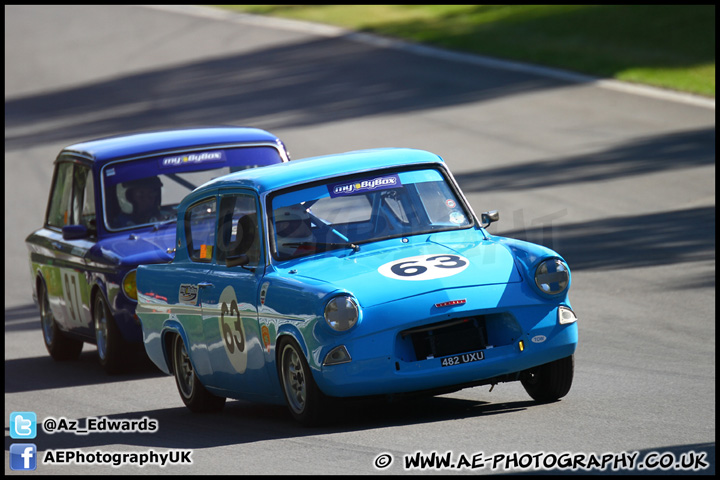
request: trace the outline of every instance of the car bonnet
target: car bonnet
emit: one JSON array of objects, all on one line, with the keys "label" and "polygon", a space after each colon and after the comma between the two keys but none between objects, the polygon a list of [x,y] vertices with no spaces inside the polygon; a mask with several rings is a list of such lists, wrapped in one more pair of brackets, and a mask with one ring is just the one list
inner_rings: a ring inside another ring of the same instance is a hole
[{"label": "car bonnet", "polygon": [[303,277],[329,283],[338,288],[352,293],[363,307],[369,307],[434,291],[473,286],[514,283],[522,281],[511,253],[507,248],[489,240],[466,243],[440,244],[434,241],[432,235],[427,241],[403,244],[399,238],[394,241],[400,245],[384,248],[362,248],[357,252],[350,253],[346,250],[336,250],[324,256],[312,256],[286,266],[284,273],[299,280]]},{"label": "car bonnet", "polygon": [[154,263],[164,263],[172,260],[173,255],[167,252],[174,246],[176,236],[175,223],[170,224],[157,231],[140,231],[126,232],[115,234],[98,242],[95,247],[96,253],[119,265],[134,265]]}]

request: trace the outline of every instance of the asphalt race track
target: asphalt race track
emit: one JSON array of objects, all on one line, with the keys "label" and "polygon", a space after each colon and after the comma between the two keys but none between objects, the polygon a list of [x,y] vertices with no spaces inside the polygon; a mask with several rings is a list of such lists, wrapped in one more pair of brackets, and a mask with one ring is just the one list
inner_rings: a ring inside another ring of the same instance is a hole
[{"label": "asphalt race track", "polygon": [[[529,472],[588,473],[599,458],[610,474],[614,467],[641,473],[679,472],[683,465],[698,467],[685,473],[715,473],[715,101],[704,102],[569,78],[540,71],[427,54],[361,36],[224,14],[208,15],[209,9],[163,9],[133,6],[5,6],[5,474],[28,475],[9,468],[10,412],[33,411],[39,419],[155,420],[156,432],[48,433],[37,427],[38,474],[361,474]],[[296,425],[285,408],[230,401],[220,415],[193,415],[183,406],[172,379],[141,361],[127,375],[107,376],[98,364],[94,346],[86,346],[79,362],[57,363],[50,359],[42,343],[38,312],[32,301],[25,237],[42,224],[55,156],[63,146],[82,140],[131,131],[210,124],[250,125],[265,128],[283,138],[294,158],[366,148],[393,146],[426,149],[444,156],[476,212],[498,209],[502,218],[489,231],[549,245],[565,256],[574,275],[570,301],[579,317],[580,336],[572,390],[562,401],[536,406],[517,382],[400,403],[350,403],[342,420],[329,427],[309,429]],[[185,452],[192,464],[111,465],[118,453]],[[432,458],[433,453],[455,467],[412,469],[413,461]],[[59,464],[59,456],[75,455],[73,463]]]}]

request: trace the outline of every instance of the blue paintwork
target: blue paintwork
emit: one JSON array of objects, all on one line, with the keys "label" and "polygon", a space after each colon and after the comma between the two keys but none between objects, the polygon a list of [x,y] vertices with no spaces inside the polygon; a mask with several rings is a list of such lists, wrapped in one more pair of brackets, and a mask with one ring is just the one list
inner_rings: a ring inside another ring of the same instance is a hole
[{"label": "blue paintwork", "polygon": [[224,145],[250,144],[254,143],[277,144],[284,150],[282,143],[276,136],[268,132],[257,128],[245,127],[219,126],[221,127],[193,128],[144,132],[107,137],[74,144],[65,148],[64,152],[70,152],[93,159],[97,166],[101,166],[108,162],[123,158],[128,158],[162,152],[194,150],[198,148],[213,148]]},{"label": "blue paintwork", "polygon": [[[51,310],[59,328],[68,336],[86,342],[95,343],[95,334],[92,316],[93,300],[98,294],[103,296],[124,340],[141,347],[142,335],[139,319],[135,313],[137,302],[122,292],[123,278],[141,264],[170,262],[174,256],[167,251],[174,248],[176,236],[174,213],[170,222],[117,228],[112,227],[115,218],[106,208],[104,197],[109,186],[120,181],[147,174],[172,174],[180,172],[205,170],[209,168],[254,166],[258,157],[257,153],[243,157],[252,148],[262,152],[261,164],[288,162],[289,156],[281,140],[268,132],[256,128],[236,127],[206,127],[136,133],[105,138],[70,145],[62,150],[55,161],[56,171],[62,165],[73,164],[89,170],[95,189],[93,231],[79,225],[58,226],[49,224],[47,217],[44,226],[28,236],[26,242],[29,251],[33,296],[37,300],[38,287],[44,285],[49,293]],[[222,161],[197,165],[160,166],[157,160],[166,157],[178,157],[192,153],[219,150],[226,152]]]},{"label": "blue paintwork", "polygon": [[[214,196],[240,192],[254,196],[259,212],[262,247],[261,262],[253,272],[240,266],[228,267],[221,262],[200,263],[189,260],[184,226],[178,224],[178,251],[169,264],[141,266],[138,270],[139,309],[146,351],[160,369],[171,374],[168,337],[179,333],[187,346],[196,374],[206,389],[215,395],[285,404],[278,376],[276,344],[285,334],[294,337],[302,348],[319,388],[327,395],[339,397],[410,392],[472,383],[510,374],[572,355],[577,343],[577,323],[559,325],[558,307],[568,306],[567,290],[556,296],[544,294],[533,283],[535,269],[542,260],[562,257],[546,247],[491,235],[478,223],[440,156],[412,149],[378,149],[309,159],[231,174],[211,181],[188,196],[177,209],[181,218],[191,205]],[[339,248],[286,260],[272,253],[272,201],[307,184],[339,182],[344,175],[365,173],[368,177],[415,167],[442,171],[470,219],[465,227],[453,230],[393,236],[359,245],[359,249]],[[451,320],[481,316],[487,328],[488,344],[482,361],[442,368],[439,358],[418,359],[409,338],[401,336],[401,331]],[[389,277],[380,273],[382,266],[420,256],[437,256],[454,268],[453,259],[462,258],[469,262],[449,275],[418,281]],[[327,301],[340,294],[351,294],[360,305],[360,318],[356,326],[343,333],[332,330],[322,317]],[[221,327],[228,316],[222,313],[222,305],[236,299],[246,352],[240,365],[226,348],[230,327]],[[353,361],[328,367],[322,364],[330,349],[345,345]],[[190,285],[195,294],[189,302],[179,299]],[[464,304],[442,306],[435,305],[463,298]]]}]

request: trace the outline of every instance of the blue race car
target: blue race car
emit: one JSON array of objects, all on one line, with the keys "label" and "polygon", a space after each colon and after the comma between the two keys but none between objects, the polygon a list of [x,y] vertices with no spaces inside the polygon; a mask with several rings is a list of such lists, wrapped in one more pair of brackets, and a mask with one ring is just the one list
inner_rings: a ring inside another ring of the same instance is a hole
[{"label": "blue race car", "polygon": [[327,404],[336,398],[421,392],[442,393],[478,385],[520,380],[532,398],[543,403],[565,396],[572,383],[577,333],[576,317],[568,301],[570,273],[566,263],[556,252],[538,245],[490,235],[484,228],[498,217],[495,211],[476,217],[440,156],[412,149],[379,149],[315,158],[231,174],[211,181],[190,194],[178,207],[177,251],[171,263],[138,267],[138,305],[148,357],[165,373],[174,375],[181,398],[192,411],[220,410],[228,397],[288,405],[293,416],[303,424],[322,422]]},{"label": "blue race car", "polygon": [[195,187],[213,178],[235,171],[289,161],[285,147],[277,137],[263,130],[240,127],[216,127],[140,133],[90,141],[69,146],[61,151],[56,161],[44,226],[27,237],[34,299],[39,306],[44,342],[52,358],[60,361],[79,357],[84,342],[96,344],[101,364],[109,372],[118,372],[127,362],[127,351],[136,350],[143,351],[140,321],[135,312],[137,301],[135,282],[136,266],[146,263],[167,263],[173,259],[177,205]]}]

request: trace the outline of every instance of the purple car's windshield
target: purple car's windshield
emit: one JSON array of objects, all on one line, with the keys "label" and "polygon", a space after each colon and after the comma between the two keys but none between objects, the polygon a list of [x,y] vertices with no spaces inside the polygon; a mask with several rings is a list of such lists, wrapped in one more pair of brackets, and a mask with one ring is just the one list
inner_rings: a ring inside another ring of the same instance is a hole
[{"label": "purple car's windshield", "polygon": [[330,249],[347,247],[358,249],[360,244],[389,238],[443,230],[465,228],[472,225],[472,217],[439,170],[427,169],[371,174],[359,177],[342,178],[274,195],[271,200],[271,245],[273,257],[281,261]]},{"label": "purple car's windshield", "polygon": [[148,158],[110,163],[103,168],[102,177],[104,218],[106,227],[110,231],[130,229],[138,226],[176,221],[176,207],[186,195],[199,186],[214,178],[243,169],[281,163],[282,159],[277,149],[269,146],[249,146],[240,148],[210,149],[201,151],[174,153]]}]

